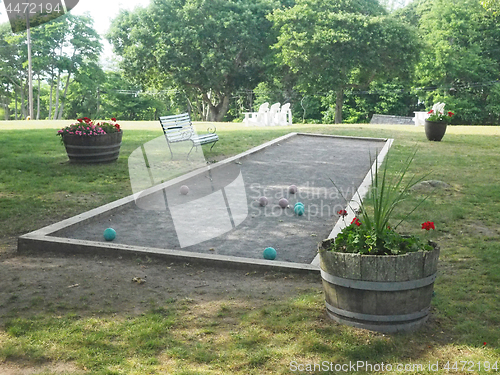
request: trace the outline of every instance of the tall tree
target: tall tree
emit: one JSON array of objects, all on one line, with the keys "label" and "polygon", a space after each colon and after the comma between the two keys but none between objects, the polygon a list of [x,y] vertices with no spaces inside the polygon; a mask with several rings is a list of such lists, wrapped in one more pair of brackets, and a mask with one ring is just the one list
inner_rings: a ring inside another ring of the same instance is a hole
[{"label": "tall tree", "polygon": [[298,77],[298,88],[313,94],[319,93],[326,95],[333,90],[336,96],[335,115],[335,123],[341,123],[345,90],[353,88],[366,88],[373,80],[385,77],[402,77],[410,75],[413,69],[413,63],[418,55],[418,44],[416,34],[412,28],[393,18],[384,15],[385,12],[376,0],[339,0],[335,1],[311,0],[297,0],[294,7],[276,10],[270,17],[279,31],[278,43],[274,46],[280,50],[279,56],[282,64],[287,64]]},{"label": "tall tree", "polygon": [[32,29],[33,51],[33,70],[39,80],[46,79],[50,84],[49,118],[61,119],[63,114],[65,101],[73,78],[80,68],[85,68],[88,63],[93,68],[99,57],[102,47],[99,36],[92,26],[92,19],[87,16],[74,16],[69,13],[50,22]]},{"label": "tall tree", "polygon": [[264,71],[264,60],[273,41],[271,30],[271,22],[265,17],[273,8],[272,0],[154,0],[149,9],[139,9],[132,12],[122,11],[114,21],[109,35],[109,39],[118,55],[123,56],[122,65],[126,75],[144,84],[157,87],[174,86],[201,97],[204,107],[203,112],[206,119],[212,121],[221,121],[228,110],[231,95],[240,89],[251,89],[258,84]]},{"label": "tall tree", "polygon": [[18,113],[18,106],[19,98],[24,96],[22,93],[24,89],[24,84],[26,77],[26,70],[23,64],[26,60],[26,48],[25,43],[26,39],[26,35],[13,35],[8,24],[2,24],[0,27],[0,80],[4,89],[2,100],[5,110],[8,116],[10,102],[13,98],[15,103],[14,108],[14,117],[17,121],[19,115],[23,112],[24,104],[21,100],[21,113]]}]

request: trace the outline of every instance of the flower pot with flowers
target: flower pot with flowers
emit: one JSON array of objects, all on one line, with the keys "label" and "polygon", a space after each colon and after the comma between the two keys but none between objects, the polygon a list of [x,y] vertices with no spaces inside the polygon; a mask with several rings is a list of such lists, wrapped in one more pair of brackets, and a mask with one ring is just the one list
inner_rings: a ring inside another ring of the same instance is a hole
[{"label": "flower pot with flowers", "polygon": [[446,131],[447,126],[451,121],[451,119],[454,114],[453,112],[445,112],[444,109],[445,103],[441,103],[437,102],[439,103],[434,104],[432,108],[428,113],[428,116],[425,121],[425,131],[427,139],[431,141],[441,141]]},{"label": "flower pot with flowers", "polygon": [[109,121],[95,122],[87,117],[77,119],[77,122],[59,130],[57,134],[61,136],[62,142],[65,146],[67,154],[71,162],[82,163],[103,163],[116,161],[119,155],[122,139],[123,132],[114,117]]},{"label": "flower pot with flowers", "polygon": [[[325,240],[319,246],[320,263],[327,313],[334,320],[344,324],[381,332],[396,332],[416,329],[424,323],[428,317],[439,255],[439,247],[431,241],[422,239],[414,235],[404,235],[397,231],[399,225],[427,198],[425,198],[402,219],[396,225],[392,225],[391,218],[394,210],[408,195],[411,187],[422,180],[414,176],[410,179],[404,178],[409,166],[415,155],[413,152],[392,180],[387,177],[387,160],[383,170],[379,171],[376,159],[371,175],[371,186],[364,201],[359,196],[359,209],[354,208],[355,201],[351,201],[346,208],[337,212],[342,218],[337,225],[343,227],[337,237]],[[433,222],[427,221],[420,227],[427,232],[435,227]]]}]

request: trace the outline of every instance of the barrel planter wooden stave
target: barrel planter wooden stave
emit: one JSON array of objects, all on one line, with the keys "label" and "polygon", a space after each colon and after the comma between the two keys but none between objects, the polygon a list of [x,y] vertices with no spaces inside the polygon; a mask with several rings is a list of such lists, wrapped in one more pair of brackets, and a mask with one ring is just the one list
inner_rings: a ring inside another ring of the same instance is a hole
[{"label": "barrel planter wooden stave", "polygon": [[122,141],[123,131],[95,136],[82,136],[67,134],[63,134],[63,142],[65,146],[67,154],[71,162],[80,163],[106,163],[116,161],[118,158]]},{"label": "barrel planter wooden stave", "polygon": [[334,239],[324,240],[320,247],[320,262],[327,312],[330,317],[337,322],[361,328],[383,332],[393,332],[414,330],[421,326],[428,318],[433,290],[433,284],[436,277],[439,249],[437,245],[433,251],[422,251],[394,256],[377,256],[323,251]]}]

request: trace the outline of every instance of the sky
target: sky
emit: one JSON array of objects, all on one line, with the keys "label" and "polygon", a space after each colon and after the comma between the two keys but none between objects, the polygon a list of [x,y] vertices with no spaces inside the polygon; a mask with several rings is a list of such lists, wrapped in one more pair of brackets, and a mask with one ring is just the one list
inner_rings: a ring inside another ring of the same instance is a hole
[{"label": "sky", "polygon": [[81,15],[86,12],[89,12],[91,17],[94,19],[94,27],[102,36],[106,33],[109,27],[111,20],[116,17],[120,9],[133,10],[135,7],[140,6],[145,7],[149,5],[149,0],[79,0],[77,6],[70,12],[76,15]]},{"label": "sky", "polygon": [[[76,15],[82,15],[87,11],[94,20],[94,27],[99,34],[104,36],[108,30],[112,19],[114,19],[118,14],[120,9],[132,10],[139,6],[145,7],[149,5],[150,0],[79,0],[78,3],[70,12]],[[104,37],[102,40],[104,50],[101,60],[104,63],[112,57],[112,48]],[[412,1],[413,0],[381,0],[386,2],[388,6],[395,7],[402,6]],[[9,22],[3,3],[0,7],[0,23]]]},{"label": "sky", "polygon": [[[108,31],[111,20],[117,16],[120,9],[132,10],[139,6],[145,7],[149,5],[149,0],[79,0],[77,5],[71,10],[71,13],[77,15],[81,15],[88,12],[94,21],[94,27],[97,32],[103,36]],[[104,47],[103,56],[104,59],[111,57],[112,53],[112,49],[108,42],[103,38],[102,42]],[[0,6],[0,23],[9,22],[3,2]]]},{"label": "sky", "polygon": [[[145,7],[149,4],[149,0],[79,0],[78,3],[70,12],[76,15],[80,15],[88,11],[94,20],[94,27],[100,34],[104,34],[107,30],[109,26],[110,20],[114,18],[118,13],[120,9],[124,9],[133,10],[136,6],[141,6]],[[0,8],[0,23],[8,22],[5,6],[3,4]]]},{"label": "sky", "polygon": [[107,65],[106,60],[111,58],[112,54],[112,47],[107,41],[104,36],[108,30],[112,20],[118,15],[120,9],[132,10],[139,6],[145,7],[149,5],[149,0],[79,0],[78,4],[70,12],[76,15],[81,15],[88,12],[94,21],[94,29],[102,36],[103,50],[103,55],[100,61],[105,65]]}]

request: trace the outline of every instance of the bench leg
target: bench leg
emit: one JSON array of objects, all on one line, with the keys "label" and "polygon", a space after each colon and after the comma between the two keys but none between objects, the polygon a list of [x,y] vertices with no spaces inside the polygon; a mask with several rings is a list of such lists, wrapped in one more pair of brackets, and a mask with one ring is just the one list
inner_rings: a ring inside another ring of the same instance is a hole
[{"label": "bench leg", "polygon": [[192,147],[189,152],[187,156],[187,159],[189,159],[189,156],[195,146],[193,142],[193,144]]},{"label": "bench leg", "polygon": [[169,148],[170,154],[171,152],[171,158],[173,161],[173,153],[170,145],[170,141],[169,143],[167,139],[167,144]]},{"label": "bench leg", "polygon": [[217,142],[216,140],[211,147],[210,150],[212,150],[212,149],[215,145]]}]

